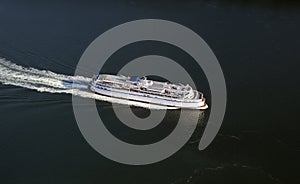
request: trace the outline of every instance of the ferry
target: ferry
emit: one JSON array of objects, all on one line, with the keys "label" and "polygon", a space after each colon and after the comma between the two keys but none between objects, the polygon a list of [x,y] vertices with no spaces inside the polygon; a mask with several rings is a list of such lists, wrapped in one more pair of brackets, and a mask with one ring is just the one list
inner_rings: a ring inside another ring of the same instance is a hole
[{"label": "ferry", "polygon": [[89,89],[93,92],[98,94],[115,98],[125,99],[130,101],[134,101],[164,106],[177,108],[178,109],[182,108],[189,109],[207,109],[208,105],[205,103],[205,99],[202,93],[196,90],[192,89],[192,87],[188,85],[178,84],[172,84],[168,82],[161,82],[157,81],[149,80],[145,77],[131,76],[116,75],[102,74],[97,74],[93,76],[92,80],[89,85]]}]

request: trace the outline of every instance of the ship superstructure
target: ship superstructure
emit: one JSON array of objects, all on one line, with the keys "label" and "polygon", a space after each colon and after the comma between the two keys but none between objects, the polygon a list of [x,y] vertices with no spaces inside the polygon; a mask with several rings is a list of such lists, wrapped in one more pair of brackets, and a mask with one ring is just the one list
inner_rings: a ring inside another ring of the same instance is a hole
[{"label": "ship superstructure", "polygon": [[182,108],[197,109],[204,109],[208,108],[202,93],[195,90],[189,85],[177,84],[173,84],[166,82],[161,82],[157,81],[149,80],[145,77],[131,76],[131,77],[120,75],[96,74],[90,84],[90,90],[101,95],[111,96],[110,97],[126,99],[132,101],[136,101],[166,106]]}]

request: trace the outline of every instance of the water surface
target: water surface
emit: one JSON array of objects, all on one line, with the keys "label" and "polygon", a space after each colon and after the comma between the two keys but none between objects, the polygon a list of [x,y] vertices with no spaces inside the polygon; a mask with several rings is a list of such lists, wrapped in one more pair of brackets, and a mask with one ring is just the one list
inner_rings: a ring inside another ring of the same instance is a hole
[{"label": "water surface", "polygon": [[[181,150],[171,157],[161,162],[145,166],[129,166],[116,163],[105,158],[92,149],[81,135],[74,118],[70,95],[45,93],[10,85],[0,85],[0,138],[1,142],[0,159],[1,183],[167,183],[219,183],[223,182],[240,183],[299,183],[298,173],[299,169],[299,118],[298,114],[299,100],[299,82],[298,71],[300,55],[299,51],[299,9],[298,4],[266,2],[244,3],[240,1],[155,1],[151,3],[130,1],[81,2],[63,3],[59,1],[37,2],[23,2],[2,1],[0,5],[0,56],[20,66],[31,67],[41,70],[46,70],[65,75],[73,75],[81,54],[94,39],[107,30],[122,23],[138,19],[151,18],[170,20],[184,25],[196,32],[209,44],[219,61],[226,79],[228,97],[227,110],[221,130],[211,145],[204,151],[197,151],[198,141],[205,126],[205,117],[199,120],[199,126],[191,139]],[[191,58],[177,48],[161,43],[145,42],[123,48],[113,55],[108,62],[115,67],[104,66],[102,72],[117,72],[123,64],[136,57],[148,54],[160,54],[174,59],[187,69],[210,102],[210,90],[201,68],[195,66]],[[171,117],[155,133],[151,132],[145,137],[124,127],[112,119],[109,126],[120,138],[139,143],[150,142],[172,130],[176,121],[176,112],[171,112]],[[99,114],[107,114],[107,120],[112,112],[111,103],[98,101]],[[133,108],[134,112],[140,115],[147,114],[146,110]]]}]

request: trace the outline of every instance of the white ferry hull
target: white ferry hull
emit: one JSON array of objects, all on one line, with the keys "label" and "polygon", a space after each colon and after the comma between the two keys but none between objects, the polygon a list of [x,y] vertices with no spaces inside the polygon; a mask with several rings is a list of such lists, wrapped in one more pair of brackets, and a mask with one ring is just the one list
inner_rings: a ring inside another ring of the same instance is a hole
[{"label": "white ferry hull", "polygon": [[[107,87],[101,86],[101,87],[93,85],[90,85],[90,90],[98,94],[107,96],[115,98],[125,99],[130,101],[134,101],[152,104],[163,106],[178,108],[195,109],[207,109],[208,105],[205,103],[205,99],[186,100],[185,101],[173,98],[174,99],[170,98],[168,99],[157,96],[153,96],[136,92],[127,90],[119,89],[115,89]],[[197,93],[199,92],[195,91],[193,92]]]}]

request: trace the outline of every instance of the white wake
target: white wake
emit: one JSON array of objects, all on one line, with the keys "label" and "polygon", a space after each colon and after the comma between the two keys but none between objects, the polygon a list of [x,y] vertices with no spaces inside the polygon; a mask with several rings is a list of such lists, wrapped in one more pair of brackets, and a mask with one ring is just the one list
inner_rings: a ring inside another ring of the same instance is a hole
[{"label": "white wake", "polygon": [[17,65],[0,57],[0,83],[7,85],[12,85],[42,92],[55,93],[62,93],[69,94],[85,98],[88,98],[115,103],[127,105],[131,105],[145,108],[156,109],[167,109],[170,107],[165,107],[163,106],[131,101],[120,99],[113,98],[96,94],[88,90],[88,86],[92,78],[81,76],[72,76],[60,74],[45,70],[39,70],[34,68],[30,68]]}]

